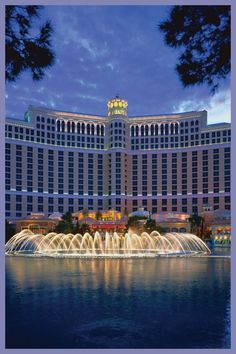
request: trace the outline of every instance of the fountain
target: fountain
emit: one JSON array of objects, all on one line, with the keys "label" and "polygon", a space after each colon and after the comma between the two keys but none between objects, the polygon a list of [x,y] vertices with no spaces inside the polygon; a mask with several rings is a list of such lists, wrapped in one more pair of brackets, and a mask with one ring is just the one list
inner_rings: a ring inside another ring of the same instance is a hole
[{"label": "fountain", "polygon": [[210,251],[206,244],[198,237],[192,234],[168,233],[161,235],[155,230],[149,234],[144,232],[140,235],[128,231],[125,235],[119,235],[115,232],[111,234],[107,232],[103,237],[98,231],[93,236],[88,233],[83,234],[67,234],[50,232],[46,235],[32,233],[30,230],[23,230],[15,235],[5,244],[5,251],[6,255],[50,256],[51,257],[144,257],[167,256],[189,256],[209,254]]}]

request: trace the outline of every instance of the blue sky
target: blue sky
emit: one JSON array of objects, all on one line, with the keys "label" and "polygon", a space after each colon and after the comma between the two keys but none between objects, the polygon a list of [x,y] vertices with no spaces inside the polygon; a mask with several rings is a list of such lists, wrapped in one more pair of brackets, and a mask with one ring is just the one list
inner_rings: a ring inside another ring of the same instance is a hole
[{"label": "blue sky", "polygon": [[165,45],[162,34],[157,27],[158,23],[166,19],[170,8],[166,6],[46,6],[42,12],[42,21],[47,18],[51,20],[54,30],[52,43],[56,54],[56,61],[53,67],[48,70],[43,80],[36,82],[32,80],[29,72],[24,72],[16,82],[6,84],[6,111],[7,117],[23,119],[24,113],[29,105],[46,107],[51,109],[91,114],[106,115],[107,111],[106,102],[118,93],[123,98],[128,100],[128,112],[130,116],[162,114],[206,109],[208,113],[208,119],[210,123],[226,121],[230,122],[230,80],[223,81],[219,91],[213,97],[208,86],[199,86],[187,88],[183,88],[175,69],[179,52]]}]

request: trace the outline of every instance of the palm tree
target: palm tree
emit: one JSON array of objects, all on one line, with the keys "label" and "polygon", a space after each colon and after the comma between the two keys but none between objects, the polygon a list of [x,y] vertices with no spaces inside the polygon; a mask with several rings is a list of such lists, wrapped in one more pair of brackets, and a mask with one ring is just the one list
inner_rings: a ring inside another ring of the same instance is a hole
[{"label": "palm tree", "polygon": [[200,236],[201,235],[201,231],[203,227],[203,217],[202,217],[198,215],[194,214],[188,218],[188,220],[190,223],[190,227],[191,233],[195,234]]}]

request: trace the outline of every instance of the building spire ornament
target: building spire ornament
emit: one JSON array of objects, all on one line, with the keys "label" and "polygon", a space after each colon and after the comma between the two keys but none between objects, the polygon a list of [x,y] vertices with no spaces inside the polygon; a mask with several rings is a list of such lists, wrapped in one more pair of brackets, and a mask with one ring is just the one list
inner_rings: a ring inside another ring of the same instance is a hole
[{"label": "building spire ornament", "polygon": [[127,100],[123,99],[120,98],[118,93],[115,98],[108,101],[107,105],[108,107],[108,116],[123,116],[127,117],[127,110],[128,104]]}]

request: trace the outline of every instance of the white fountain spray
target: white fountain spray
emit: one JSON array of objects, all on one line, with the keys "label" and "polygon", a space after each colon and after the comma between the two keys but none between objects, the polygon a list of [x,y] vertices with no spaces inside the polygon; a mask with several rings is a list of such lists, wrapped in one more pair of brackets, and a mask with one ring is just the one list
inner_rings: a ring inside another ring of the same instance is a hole
[{"label": "white fountain spray", "polygon": [[179,256],[200,255],[209,254],[210,251],[206,244],[198,237],[192,234],[168,233],[160,235],[156,230],[149,234],[144,231],[140,236],[130,230],[124,235],[112,234],[107,232],[104,237],[97,231],[93,236],[88,233],[82,234],[57,234],[52,232],[46,235],[38,234],[34,234],[29,230],[24,230],[12,237],[5,245],[5,254],[10,255],[52,256],[55,257],[147,257],[179,255]]}]

